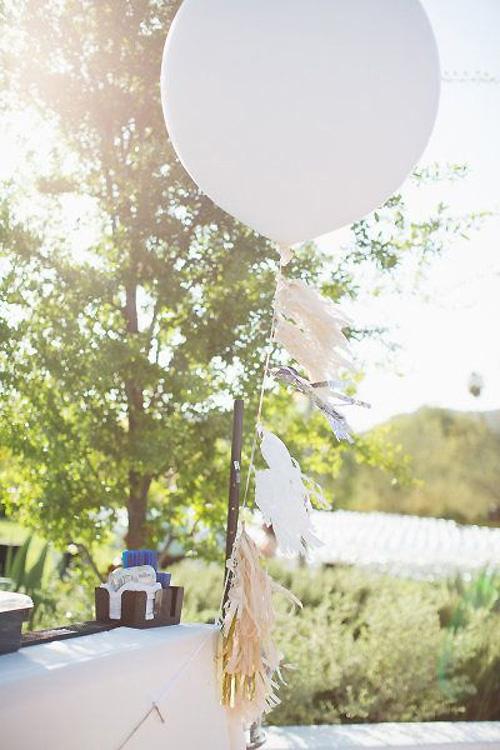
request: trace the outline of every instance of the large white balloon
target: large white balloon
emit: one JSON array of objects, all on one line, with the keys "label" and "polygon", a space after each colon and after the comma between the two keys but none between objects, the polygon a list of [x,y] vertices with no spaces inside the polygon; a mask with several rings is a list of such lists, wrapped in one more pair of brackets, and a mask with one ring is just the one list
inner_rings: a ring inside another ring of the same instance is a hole
[{"label": "large white balloon", "polygon": [[377,207],[399,187],[423,152],[432,130],[439,100],[440,80],[438,53],[431,27],[419,0],[184,0],[167,37],[162,68],[162,100],[169,135],[182,163],[199,187],[219,206],[260,233],[285,245],[313,238],[359,219]]}]

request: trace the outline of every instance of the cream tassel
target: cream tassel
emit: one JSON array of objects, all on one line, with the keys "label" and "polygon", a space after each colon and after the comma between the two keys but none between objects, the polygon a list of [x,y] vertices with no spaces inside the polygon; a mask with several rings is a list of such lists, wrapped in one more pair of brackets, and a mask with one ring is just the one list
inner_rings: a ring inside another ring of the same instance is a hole
[{"label": "cream tassel", "polygon": [[275,617],[272,596],[274,592],[280,592],[296,605],[301,606],[300,602],[288,591],[275,582],[262,567],[256,546],[243,528],[235,544],[232,557],[227,566],[231,576],[228,598],[224,613],[222,642],[222,702],[244,722],[252,723],[280,703],[277,693],[281,656],[273,640],[272,633]]},{"label": "cream tassel", "polygon": [[278,320],[276,325],[275,338],[305,370],[312,381],[325,380],[338,380],[339,370],[352,368],[348,342],[342,330],[351,323],[338,306],[329,300],[324,299],[318,292],[299,280],[288,280],[281,277],[278,283],[275,301],[275,308]]}]

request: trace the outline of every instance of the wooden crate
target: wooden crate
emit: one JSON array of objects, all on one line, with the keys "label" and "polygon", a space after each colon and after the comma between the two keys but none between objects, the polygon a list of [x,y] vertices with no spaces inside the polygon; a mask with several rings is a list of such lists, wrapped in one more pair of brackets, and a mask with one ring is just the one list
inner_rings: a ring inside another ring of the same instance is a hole
[{"label": "wooden crate", "polygon": [[96,620],[99,622],[119,624],[123,626],[135,628],[148,628],[172,625],[176,625],[180,623],[184,592],[184,587],[171,586],[155,592],[154,611],[153,619],[145,619],[146,609],[147,593],[143,591],[125,591],[122,595],[121,619],[117,620],[109,618],[109,592],[101,587],[96,587],[95,592]]}]

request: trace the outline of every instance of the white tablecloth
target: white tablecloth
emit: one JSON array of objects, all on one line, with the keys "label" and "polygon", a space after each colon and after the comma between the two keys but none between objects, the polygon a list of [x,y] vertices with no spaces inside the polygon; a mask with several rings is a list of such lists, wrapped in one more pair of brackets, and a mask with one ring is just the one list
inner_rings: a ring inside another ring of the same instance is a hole
[{"label": "white tablecloth", "polygon": [[0,749],[8,750],[118,750],[131,732],[156,702],[159,710],[154,710],[125,745],[128,750],[242,750],[244,743],[242,729],[230,722],[225,711],[219,704],[215,659],[216,631],[214,627],[202,625],[180,625],[141,631],[124,627],[103,633],[26,648],[16,653],[0,656]]}]

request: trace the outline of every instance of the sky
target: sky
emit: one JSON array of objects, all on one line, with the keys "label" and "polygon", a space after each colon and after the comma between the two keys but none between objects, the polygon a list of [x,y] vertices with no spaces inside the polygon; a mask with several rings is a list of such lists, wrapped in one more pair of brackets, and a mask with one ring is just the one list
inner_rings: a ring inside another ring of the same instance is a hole
[{"label": "sky", "polygon": [[[420,165],[436,162],[468,164],[470,172],[466,179],[418,189],[408,186],[408,205],[418,214],[443,200],[457,213],[489,210],[496,214],[468,242],[457,239],[449,244],[441,258],[433,261],[424,278],[415,285],[415,269],[410,266],[401,279],[402,293],[385,294],[377,299],[366,292],[347,310],[357,325],[383,326],[388,329],[384,339],[399,346],[396,353],[389,355],[383,340],[370,340],[357,347],[356,353],[366,374],[359,395],[373,405],[370,410],[357,409],[349,414],[352,427],[363,430],[398,413],[413,411],[425,404],[464,410],[487,410],[500,408],[500,251],[500,136],[500,0],[423,0],[437,39],[444,79],[479,72],[498,79],[492,83],[454,82],[444,81],[436,126]],[[0,180],[23,168],[23,157],[11,128],[10,136],[0,135]],[[349,239],[349,230],[341,230],[319,240],[323,252],[332,254]],[[30,130],[29,146],[43,163],[44,144],[50,140],[50,133],[42,128]],[[480,372],[486,384],[482,396],[475,400],[468,392],[468,380],[472,371]],[[67,207],[74,216],[81,208],[81,203]],[[28,123],[20,121],[19,128],[26,134]],[[82,233],[82,248],[89,238]]]},{"label": "sky", "polygon": [[[467,163],[470,174],[463,180],[410,190],[408,204],[417,214],[442,200],[457,213],[488,210],[497,213],[467,242],[458,239],[449,244],[441,258],[432,262],[424,280],[415,286],[413,268],[402,279],[403,293],[374,298],[365,293],[348,311],[358,324],[387,326],[386,339],[401,346],[396,354],[389,357],[381,342],[371,341],[359,347],[357,353],[363,362],[366,375],[359,394],[373,405],[371,409],[353,411],[349,416],[354,429],[365,429],[397,413],[411,412],[425,404],[462,410],[500,409],[500,43],[500,2],[494,0],[425,0],[424,4],[436,34],[444,79],[439,110],[434,132],[420,163]],[[497,83],[471,83],[447,82],[446,78],[477,71],[496,77]],[[319,240],[324,252],[330,252],[349,239],[348,232],[341,230]],[[483,394],[478,400],[468,393],[468,381],[472,370],[481,373],[485,384]]]}]

